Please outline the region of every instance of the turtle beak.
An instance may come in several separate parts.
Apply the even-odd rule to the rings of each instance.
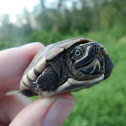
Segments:
[[[82,67],[78,69],[80,71],[85,74],[89,74],[94,75],[99,74],[101,70],[101,66],[100,62],[97,58],[93,60],[89,65],[85,66]]]
[[[90,46],[89,51],[87,48],[88,53],[87,57],[86,57],[83,59],[82,60],[83,63],[80,64],[84,64],[82,66],[78,68],[78,70],[85,74],[94,75],[99,74],[103,68],[103,58],[102,53],[100,47],[100,45],[96,43],[93,43],[91,46],[89,45]]]

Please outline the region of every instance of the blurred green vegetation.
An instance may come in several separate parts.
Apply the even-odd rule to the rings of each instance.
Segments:
[[[126,20],[126,0],[88,0],[79,0],[76,2],[73,0],[70,1],[71,7],[66,6],[67,2],[66,0],[58,0],[55,7],[47,7],[44,0],[40,0],[40,5],[36,6],[34,12],[30,13],[25,9],[23,17],[17,20],[20,25],[9,23],[9,16],[5,14],[2,23],[0,27],[0,49],[3,49],[15,46],[18,46],[27,43],[37,41],[41,42],[45,45],[51,44],[51,43],[66,39],[80,37],[89,38],[95,41],[102,43],[106,47],[108,51],[110,56],[114,63],[114,69],[110,78],[93,87],[89,89],[85,89],[78,92],[74,92],[76,99],[76,105],[72,113],[64,124],[63,126],[126,126],[126,64],[126,30],[125,26]],[[31,14],[34,18],[34,22],[36,22],[36,26],[33,27],[33,20],[31,20]],[[25,23],[23,22],[25,19]],[[34,100],[37,98],[33,98]]]

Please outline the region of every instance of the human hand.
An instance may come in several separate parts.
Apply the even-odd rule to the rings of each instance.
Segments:
[[[22,95],[18,93],[13,92],[9,93],[7,93],[11,91],[18,90],[19,88],[19,84],[23,73],[26,68],[31,61],[34,56],[38,51],[41,48],[45,49],[44,48],[43,44],[37,43],[33,43],[21,47],[4,50],[0,52],[0,126],[8,126],[6,125],[15,126],[59,126],[65,121],[72,110],[74,106],[75,102],[75,98],[69,93],[64,94],[55,96],[50,98],[45,98],[37,100],[31,103],[29,99]]]

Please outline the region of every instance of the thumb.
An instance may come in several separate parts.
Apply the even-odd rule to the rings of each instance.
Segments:
[[[63,94],[49,98],[40,99],[30,104],[23,109],[15,118],[11,123],[10,126],[24,126],[22,125],[31,126],[61,126],[62,123],[66,120],[68,116],[71,112],[73,108],[75,103],[75,99],[74,96],[69,93],[65,93],[67,94]]]

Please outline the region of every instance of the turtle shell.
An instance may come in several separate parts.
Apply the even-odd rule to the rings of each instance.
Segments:
[[[42,74],[43,74],[43,72],[47,66],[47,63],[53,59],[59,54],[64,52],[64,51],[69,49],[71,47],[76,44],[80,44],[84,43],[95,42],[91,40],[86,38],[73,38],[75,39],[70,39],[62,41],[57,42],[47,46],[44,50],[40,50],[37,54],[33,59],[31,63],[25,71],[22,78],[20,85],[21,91],[24,95],[29,96],[36,95],[40,95],[44,97],[49,97],[53,95],[59,94],[64,92],[80,90],[80,89],[90,87],[90,85],[96,84],[104,79],[104,74],[94,79],[90,80],[76,80],[72,78],[68,78],[66,82],[65,82],[61,85],[54,91],[42,91],[36,83],[37,80],[39,75]],[[107,50],[105,49],[103,45],[99,44],[101,49],[102,54],[106,57],[108,54]],[[112,71],[113,65],[110,59],[109,58],[107,59],[106,64],[108,60],[109,59],[110,61],[109,65],[110,67],[108,71],[107,70],[106,73],[108,72],[108,76],[106,78],[110,75],[111,71]]]

